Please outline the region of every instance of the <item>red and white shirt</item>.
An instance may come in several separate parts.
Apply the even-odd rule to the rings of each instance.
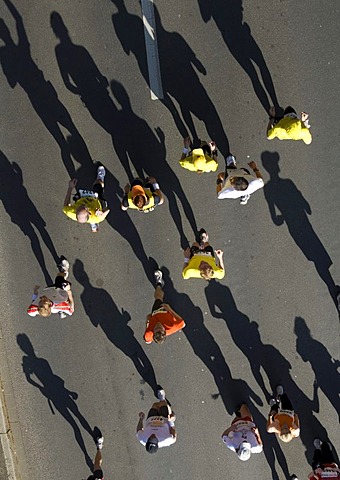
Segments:
[[[38,315],[38,305],[41,297],[46,296],[52,303],[51,309],[51,313],[57,313],[62,312],[68,315],[73,315],[74,309],[70,304],[68,300],[68,292],[60,288],[54,287],[46,287],[38,289],[38,293],[33,295],[31,304],[27,310],[28,315],[33,316]]]

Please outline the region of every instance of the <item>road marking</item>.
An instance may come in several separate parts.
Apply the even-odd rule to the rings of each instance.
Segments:
[[[153,0],[141,0],[142,13],[143,17],[144,32],[149,78],[149,83],[152,100],[162,99],[164,98],[162,84],[159,59],[156,29],[154,11],[154,4]]]

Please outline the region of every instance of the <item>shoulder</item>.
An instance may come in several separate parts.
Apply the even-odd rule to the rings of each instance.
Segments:
[[[221,279],[223,279],[225,275],[225,270],[221,269],[221,268],[216,266],[216,268],[214,268],[214,278]]]
[[[227,435],[223,435],[222,438],[223,441],[227,447],[234,451],[236,451],[231,438]]]
[[[36,305],[31,304],[28,308],[27,310],[27,314],[31,316],[35,316],[38,315],[38,306]]]

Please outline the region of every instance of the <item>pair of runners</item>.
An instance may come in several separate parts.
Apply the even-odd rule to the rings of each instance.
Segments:
[[[233,420],[231,426],[224,431],[221,437],[228,448],[237,453],[240,460],[246,461],[250,458],[252,453],[261,453],[263,449],[263,443],[258,429],[254,422],[249,408],[246,404],[242,404],[236,411],[236,416]],[[289,442],[294,438],[299,436],[300,432],[299,420],[287,395],[284,391],[282,385],[278,385],[276,389],[276,394],[270,401],[271,410],[268,416],[267,426],[267,433],[276,433],[283,442]]]

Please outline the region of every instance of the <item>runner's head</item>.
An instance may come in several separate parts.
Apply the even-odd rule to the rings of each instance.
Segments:
[[[247,189],[249,184],[249,183],[245,178],[236,176],[234,176],[230,178],[230,182],[234,189],[238,191],[243,191]]]
[[[155,435],[151,435],[148,439],[148,440],[145,447],[146,447],[147,452],[153,454],[151,453],[156,453],[158,450],[158,440],[156,436]]]
[[[283,426],[282,428],[281,426],[281,431],[279,435],[278,435],[280,439],[281,440],[286,443],[287,443],[291,441],[293,437],[291,432],[288,426]]]
[[[51,309],[52,303],[46,296],[42,296],[38,304],[38,311],[39,315],[45,317],[49,317],[51,314]]]
[[[212,267],[206,262],[201,262],[201,264],[199,266],[200,276],[204,279],[208,281],[209,281],[213,278],[214,272]]]
[[[164,328],[162,332],[162,330],[157,330],[159,331],[154,332],[153,337],[153,341],[154,339],[155,343],[160,344],[164,343],[165,339],[166,341],[166,335],[165,330]]]
[[[247,461],[250,458],[251,454],[251,446],[249,442],[242,442],[236,451],[237,454],[239,459],[243,461]]]
[[[77,222],[80,223],[87,223],[87,222],[89,219],[89,213],[85,206],[80,206],[76,211]]]
[[[144,195],[137,195],[133,198],[133,202],[136,207],[140,209],[142,209],[146,203],[146,199]]]

